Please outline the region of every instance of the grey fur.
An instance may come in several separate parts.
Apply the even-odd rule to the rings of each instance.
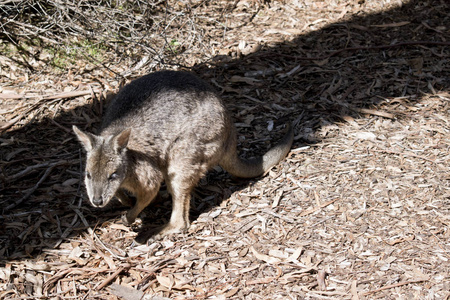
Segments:
[[[104,207],[115,195],[124,205],[130,205],[131,201],[124,191],[128,191],[136,196],[136,204],[126,213],[125,221],[130,224],[134,222],[139,213],[154,199],[164,180],[173,199],[173,208],[170,221],[159,233],[167,234],[186,229],[189,225],[189,209],[191,192],[203,175],[215,165],[220,165],[234,176],[248,178],[260,176],[284,158],[289,151],[293,141],[293,130],[289,125],[288,132],[278,145],[274,147],[261,157],[253,158],[248,160],[239,158],[236,148],[237,142],[235,128],[227,111],[220,98],[209,85],[192,74],[187,72],[161,71],[144,76],[126,85],[112,101],[104,117],[101,134],[95,135],[83,132],[74,126],[74,131],[87,152],[86,172],[85,181],[89,198],[93,206]]]

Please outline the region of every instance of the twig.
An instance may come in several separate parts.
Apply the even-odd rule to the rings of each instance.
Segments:
[[[43,214],[43,210],[41,209],[37,209],[35,210],[31,210],[23,211],[7,215],[0,215],[0,220],[13,219],[13,218],[31,216],[29,215],[36,214]],[[48,213],[52,213],[56,214],[61,213],[61,210],[49,210],[45,211]]]
[[[52,170],[56,167],[68,163],[65,161],[60,161],[49,166],[49,167],[45,172],[44,174],[36,184],[36,185],[28,190],[24,196],[17,201],[11,204],[3,209],[3,213],[17,206],[27,199],[30,195],[36,191],[36,190],[40,185],[50,174]]]
[[[340,200],[340,198],[336,198],[336,199],[331,200],[322,204],[321,204],[317,207],[309,209],[308,210],[301,213],[300,216],[300,217],[304,217],[305,216],[313,213],[335,202],[339,200]]]
[[[385,153],[392,154],[407,156],[418,158],[436,164],[436,161],[433,160],[419,155],[408,153],[404,153],[396,151],[391,150],[379,149],[370,149],[369,151]]]
[[[22,32],[20,35],[23,36],[27,37],[32,36],[38,36],[43,40],[44,40],[53,44],[59,45],[63,43],[64,41],[59,42],[53,39],[38,34],[45,31],[45,29],[34,26],[30,24],[23,23],[12,19],[6,18],[5,20],[9,23],[15,24],[18,28],[20,28]],[[57,38],[62,39],[57,36],[58,35],[53,35]],[[28,32],[28,35],[27,33],[23,32]]]
[[[317,274],[317,280],[318,286],[321,291],[325,291],[327,287],[325,280],[326,274],[327,273],[323,270],[319,270]]]
[[[36,95],[14,94],[8,93],[4,94],[0,93],[0,99],[17,99],[15,100],[26,98],[26,99],[33,98],[40,98],[40,100],[50,100],[59,99],[70,98],[88,95],[92,95],[92,93],[98,93],[99,91],[89,89],[91,90],[73,91],[65,92],[49,95]]]
[[[80,218],[83,223],[87,228],[88,233],[95,238],[98,243],[107,251],[114,257],[120,259],[120,260],[124,260],[126,259],[125,254],[122,256],[116,254],[105,245],[102,241],[95,233],[93,229],[92,229],[82,213],[80,209],[73,207],[72,208],[75,212]]]
[[[131,268],[131,264],[127,263],[124,264],[124,265],[120,267],[112,274],[108,277],[98,286],[97,286],[96,290],[100,290],[103,288],[116,278],[122,271],[127,270]]]
[[[47,162],[27,167],[25,169],[14,175],[5,178],[5,181],[10,183],[22,177],[27,175],[36,169],[37,169],[50,166],[50,162]]]
[[[14,125],[16,123],[22,118],[22,115],[18,115],[20,116],[17,116],[11,120],[7,122],[0,126],[0,132],[1,132],[8,129]]]
[[[428,279],[424,279],[426,278],[423,279],[413,280],[401,282],[395,284],[389,285],[373,290],[363,293],[364,296],[366,296],[370,294],[377,293],[377,292],[401,286],[419,282],[428,281]]]
[[[138,290],[146,290],[149,284],[150,279],[155,277],[156,276],[156,272],[163,268],[167,266],[167,265],[176,264],[176,260],[174,259],[166,259],[156,263],[149,268],[141,269],[143,268],[136,268],[136,271],[144,272],[148,273],[147,275],[143,277],[137,285]]]
[[[50,118],[50,121],[58,127],[67,133],[71,133],[72,131],[72,130],[63,126],[57,122],[52,118]]]
[[[391,119],[395,119],[395,115],[390,113],[373,109],[361,108],[356,108],[354,110],[362,114],[368,114],[382,117]]]
[[[60,279],[64,277],[64,276],[74,270],[70,268],[69,269],[63,270],[54,275],[47,280],[43,285],[43,291],[44,295],[46,295],[51,287],[51,285],[52,285]]]

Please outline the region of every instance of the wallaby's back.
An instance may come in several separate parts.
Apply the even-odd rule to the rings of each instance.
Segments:
[[[133,129],[128,147],[135,150],[156,155],[160,162],[164,165],[171,150],[178,149],[185,147],[186,154],[194,155],[193,151],[207,151],[205,160],[216,160],[210,152],[219,150],[207,146],[212,143],[214,148],[225,146],[228,139],[232,125],[223,103],[210,86],[191,74],[185,72],[163,71],[150,74],[133,81],[122,89],[110,105],[104,118],[102,134],[113,134],[129,127]],[[218,161],[208,161],[208,163],[218,163]],[[201,157],[201,153],[196,153]]]

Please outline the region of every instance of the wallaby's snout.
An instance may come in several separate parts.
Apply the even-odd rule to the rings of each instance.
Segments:
[[[104,207],[108,204],[115,194],[119,188],[121,182],[111,182],[110,180],[93,180],[86,175],[85,182],[86,188],[90,203],[95,207],[100,208]],[[104,176],[98,176],[102,179]]]
[[[102,197],[98,197],[100,198],[95,198],[90,201],[92,201],[92,205],[95,207],[102,207],[104,206],[103,199]]]
[[[91,200],[93,201],[92,202],[93,206],[97,207],[101,207],[103,206],[103,202],[102,198],[95,198]]]
[[[85,182],[90,202],[91,202],[92,206],[97,207],[102,207],[106,205],[105,201],[104,200],[103,189],[101,185],[93,182],[86,177]]]

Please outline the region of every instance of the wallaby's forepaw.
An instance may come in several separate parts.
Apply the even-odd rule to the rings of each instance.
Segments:
[[[131,216],[129,215],[131,214],[127,213],[123,215],[122,215],[121,219],[124,225],[130,226],[136,221],[136,217]]]

